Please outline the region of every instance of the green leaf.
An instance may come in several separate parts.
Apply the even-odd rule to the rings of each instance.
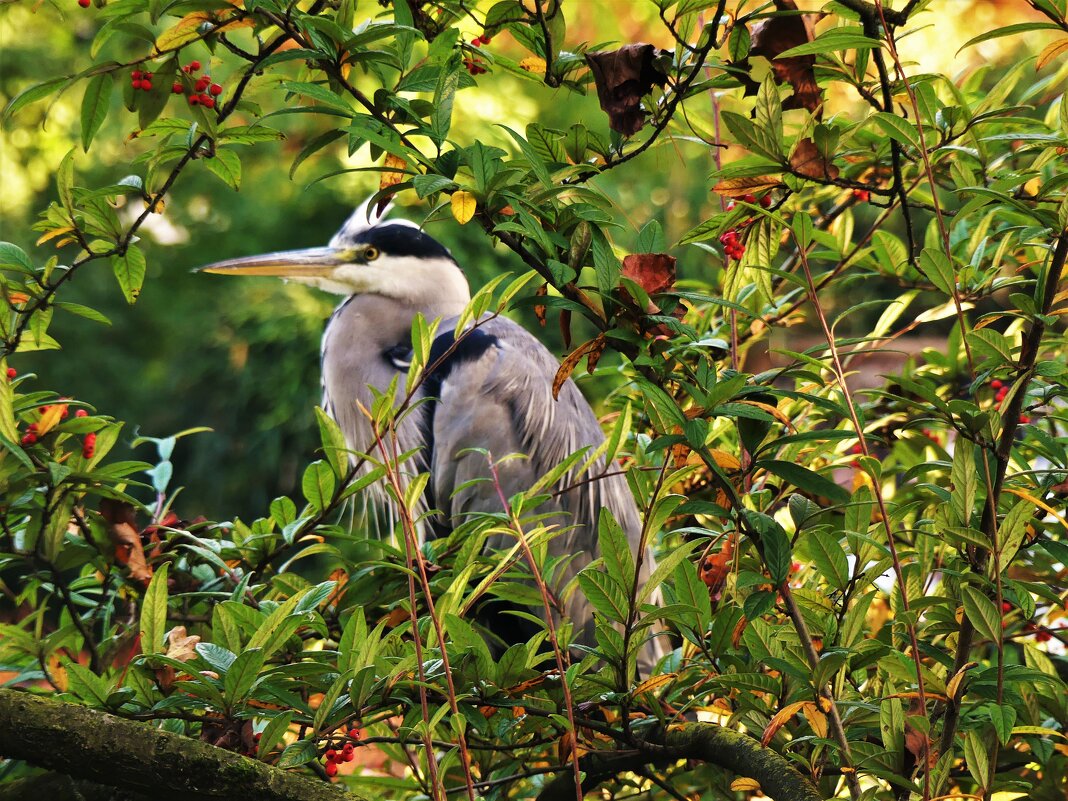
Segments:
[[[842,589],[847,586],[849,579],[849,570],[847,556],[836,535],[828,530],[818,530],[811,534],[806,541],[808,553],[816,564],[822,574],[835,589]]]
[[[443,67],[435,91],[432,114],[430,120],[430,137],[439,147],[447,138],[451,125],[454,100],[459,80],[459,64],[450,64]]]
[[[241,181],[242,169],[239,157],[234,151],[218,149],[213,158],[207,159],[204,162],[208,170],[222,180],[234,190],[238,190]]]
[[[801,465],[791,462],[776,460],[763,460],[756,463],[756,468],[762,468],[784,479],[797,488],[815,495],[830,499],[834,503],[843,505],[849,502],[850,496],[848,491],[829,479]]]
[[[918,131],[915,126],[897,115],[886,112],[877,112],[869,118],[875,123],[886,136],[903,144],[919,148],[920,142]]]
[[[578,574],[579,585],[590,602],[599,613],[612,622],[623,622],[627,620],[629,608],[627,599],[623,590],[615,580],[606,573],[601,570],[600,566],[590,565]]]
[[[952,263],[947,255],[943,251],[925,247],[920,254],[919,267],[922,273],[943,293],[950,296],[954,294],[956,283],[956,278]]]
[[[83,150],[87,152],[93,139],[107,116],[113,84],[112,77],[106,73],[102,73],[93,77],[89,82],[84,93],[81,109],[81,134]]]
[[[264,663],[264,655],[260,649],[246,648],[236,658],[225,675],[224,682],[224,696],[231,707],[241,703],[245,699],[256,680]]]
[[[71,83],[71,79],[61,77],[47,80],[29,87],[13,97],[4,109],[0,123],[6,124],[9,118],[26,106],[45,98]]]
[[[340,478],[348,472],[349,456],[348,447],[343,434],[336,421],[320,408],[316,406],[315,413],[319,427],[324,456],[335,474]]]
[[[789,539],[783,529],[775,519],[762,513],[745,510],[745,517],[750,526],[758,533],[762,546],[764,561],[774,584],[778,585],[783,583],[788,578],[792,562],[792,550]]]
[[[994,728],[999,740],[1002,745],[1007,745],[1012,736],[1012,732],[1017,716],[1015,708],[1006,704],[996,705],[992,704],[988,704],[985,708],[993,724]]]
[[[328,463],[320,460],[310,464],[306,469],[302,481],[302,492],[309,503],[317,512],[321,512],[330,504],[336,484],[334,472]]]
[[[833,52],[839,50],[857,50],[877,48],[881,46],[881,41],[866,37],[860,27],[841,27],[830,29],[813,40],[778,54],[776,60],[805,55],[810,55]]]
[[[164,637],[167,619],[168,589],[167,585],[169,564],[165,562],[154,574],[145,593],[140,612],[140,640],[142,653],[148,655],[166,652]]]
[[[964,586],[962,590],[962,599],[965,613],[976,629],[981,634],[987,639],[995,643],[1001,639],[1001,615],[991,600],[983,593],[971,586]]]
[[[635,574],[634,559],[626,535],[607,507],[602,507],[599,518],[599,548],[608,573],[628,594],[634,582]]]
[[[0,269],[4,269],[13,268],[17,271],[32,274],[35,268],[29,257],[21,248],[14,244],[7,242],[0,242]]]
[[[124,254],[111,256],[111,265],[126,300],[130,304],[135,303],[140,293],[146,271],[146,260],[142,251],[138,247],[130,245]]]
[[[288,730],[294,716],[294,711],[290,710],[282,713],[271,719],[263,730],[258,744],[258,751],[261,756],[269,755],[273,748],[277,745]]]
[[[276,767],[286,769],[300,766],[317,759],[318,755],[316,744],[312,738],[298,741],[287,746],[279,757]]]
[[[961,441],[955,449],[953,464],[951,472],[951,504],[953,512],[962,526],[969,526],[974,508],[978,483],[978,477],[974,453],[974,447],[968,441]]]

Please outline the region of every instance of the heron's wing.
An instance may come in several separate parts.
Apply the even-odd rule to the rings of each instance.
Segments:
[[[604,437],[594,413],[572,381],[565,382],[556,401],[552,396],[552,384],[559,364],[546,348],[527,331],[507,318],[489,319],[454,343],[451,333],[438,335],[428,363],[442,362],[429,376],[426,394],[436,397],[429,423],[432,440],[431,464],[433,504],[455,519],[479,512],[502,512],[504,499],[530,488],[535,481],[575,451],[602,444]],[[566,476],[557,488],[564,491],[535,511],[557,513],[556,524],[568,528],[552,540],[548,549],[551,556],[575,556],[554,583],[559,590],[581,569],[598,557],[596,521],[602,506],[610,510],[627,534],[633,553],[639,545],[640,525],[637,510],[626,482],[621,475],[600,476],[604,465],[594,465],[591,476]],[[580,593],[573,593],[565,604],[565,615],[570,618],[581,641],[592,642],[592,610]],[[492,483],[487,455],[470,449],[484,449],[498,465],[499,488]],[[442,329],[451,330],[454,321],[445,320]],[[523,454],[525,458],[503,459],[513,454]]]

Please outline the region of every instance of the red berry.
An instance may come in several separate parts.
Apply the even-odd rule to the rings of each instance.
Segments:
[[[6,372],[8,379],[13,379],[17,376],[17,372],[15,368],[9,367]]]
[[[492,38],[488,35],[484,34],[481,38],[482,43],[485,47],[491,44]]]
[[[143,79],[140,83],[140,89],[144,91],[152,91],[153,85],[148,79]]]
[[[1052,639],[1052,636],[1050,632],[1045,630],[1039,630],[1035,635],[1035,642],[1046,642]]]
[[[191,72],[191,65],[186,65],[181,68],[183,72],[187,74]]]
[[[199,96],[195,94],[190,94],[188,100],[189,106],[194,106],[198,105],[200,101]]]
[[[328,762],[325,766],[325,771],[328,777],[335,777],[338,772],[338,765],[334,762]]]
[[[850,450],[850,453],[855,454],[859,454],[863,453],[863,449],[862,445],[858,442],[853,445]]]
[[[1020,415],[1019,422],[1022,424],[1028,424],[1031,422],[1031,418],[1029,416],[1025,415]]]
[[[184,91],[182,83],[176,80],[172,85],[172,93],[177,94],[182,94]]]
[[[348,731],[348,736],[353,739],[360,739],[360,732],[358,728],[353,728]]]
[[[475,46],[480,46],[482,43],[482,38],[480,37],[475,37],[472,41],[472,45]]]
[[[21,440],[21,445],[29,445],[34,444],[37,440],[37,435],[31,432],[24,435]]]
[[[867,190],[858,190],[854,189],[852,194],[855,199],[861,202],[868,202],[870,199],[870,192]]]
[[[338,757],[338,752],[334,749],[331,748],[325,752],[325,757],[329,762],[333,762],[337,761]]]
[[[743,202],[750,203],[755,203],[756,199],[755,195],[751,193],[747,193],[741,198]]]
[[[1001,607],[1002,605],[1002,610],[1004,614],[1009,613],[1013,608],[1011,603],[1007,601],[1003,601]]]
[[[201,63],[197,60],[193,60],[188,66],[190,70],[195,71],[199,71],[201,68]]]
[[[31,423],[28,427],[28,432],[36,434],[38,427],[37,423]],[[43,411],[48,409],[47,407],[43,407]]]
[[[733,200],[729,202],[728,202],[725,207],[726,211],[733,211],[736,205],[734,201]]]
[[[210,80],[205,76],[203,76],[196,81],[195,86],[196,91],[200,92],[206,89],[210,85]]]
[[[78,4],[81,8],[89,8],[91,4],[91,0],[77,0]]]
[[[138,70],[133,70],[130,77],[134,80],[140,80],[142,77],[142,72]]]
[[[262,737],[262,733],[256,733],[254,736],[254,741],[258,743],[261,739]]]
[[[223,87],[218,84],[211,84],[209,91],[211,95],[216,96],[220,95],[222,91]]]
[[[772,204],[772,200],[770,195],[765,195],[760,198],[759,202],[762,208],[769,208]]]
[[[351,742],[347,742],[343,745],[342,750],[344,752],[350,752],[354,750],[354,746]]]
[[[990,387],[995,390],[999,390],[1004,386],[1002,381],[998,379],[995,379],[990,382]]]
[[[88,416],[87,410],[83,409],[78,409],[75,413],[75,418],[80,418]]]
[[[342,758],[344,762],[352,762],[354,759],[354,752],[350,750],[344,752]]]
[[[142,76],[144,79],[151,80],[153,76],[153,73],[149,72],[144,72]]]
[[[216,104],[215,99],[206,94],[201,96],[200,101],[202,105],[208,108],[214,108]]]

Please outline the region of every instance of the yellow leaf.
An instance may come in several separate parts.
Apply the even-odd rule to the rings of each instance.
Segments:
[[[174,50],[200,38],[199,28],[201,24],[213,21],[212,15],[206,11],[196,11],[181,18],[177,24],[160,34],[156,41],[155,46],[158,53]]]
[[[519,67],[525,71],[539,73],[544,73],[546,66],[545,60],[536,56],[529,56],[519,61]]]
[[[755,779],[747,778],[737,778],[731,782],[730,789],[733,791],[750,791],[755,792],[761,790],[761,785]]]
[[[381,174],[380,183],[380,189],[384,189],[401,183],[406,177],[407,162],[403,159],[392,154],[387,154],[385,158],[384,165],[390,171],[385,171]]]
[[[38,246],[56,237],[74,230],[71,226],[67,226],[50,230],[43,234],[35,243]]]
[[[766,747],[776,733],[784,724],[807,704],[811,704],[812,702],[801,701],[792,703],[788,705],[775,714],[768,724],[763,733],[761,740],[761,744]]]
[[[47,659],[48,669],[48,673],[57,689],[64,693],[68,690],[68,676],[66,668],[60,659],[57,652],[52,652]]]
[[[37,434],[41,436],[45,435],[61,421],[63,414],[67,409],[67,404],[54,404],[44,408],[41,417],[37,422]]]
[[[827,717],[817,706],[815,702],[806,702],[802,710],[814,733],[821,738],[826,738],[828,730]]]
[[[640,683],[635,689],[633,693],[635,697],[647,692],[651,692],[669,683],[675,679],[677,675],[676,673],[668,673],[652,677]]]
[[[1068,530],[1068,521],[1051,507],[1046,503],[1024,491],[1006,487],[1005,491],[1030,502],[1053,516]]]
[[[1036,71],[1040,70],[1048,63],[1062,53],[1068,50],[1068,37],[1054,42],[1047,46],[1038,57],[1036,64]]]
[[[740,462],[735,456],[725,451],[711,448],[710,453],[716,465],[725,470],[736,470],[740,469]]]
[[[451,200],[451,210],[454,217],[460,224],[465,224],[473,218],[477,205],[476,200],[473,194],[469,192],[461,190],[453,193]]]

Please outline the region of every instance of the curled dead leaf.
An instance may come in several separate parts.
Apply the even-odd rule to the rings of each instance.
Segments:
[[[650,92],[654,86],[664,87],[668,78],[656,60],[660,53],[652,44],[636,43],[611,51],[590,52],[586,54],[586,60],[593,75],[601,107],[608,115],[610,128],[626,136],[635,135],[644,125],[648,115],[641,105],[642,98]]]
[[[108,534],[115,548],[115,557],[118,564],[126,565],[132,578],[146,585],[150,582],[153,572],[146,559],[140,534],[136,526],[134,506],[111,499],[101,499],[100,513],[107,524]]]
[[[591,353],[596,349],[604,350],[605,344],[605,337],[602,332],[592,340],[588,341],[573,351],[564,359],[553,380],[552,391],[554,400],[558,398],[560,390],[584,355]]]
[[[762,735],[761,742],[762,746],[766,747],[777,732],[787,721],[804,708],[806,704],[810,704],[813,702],[801,701],[789,704],[774,715],[769,722]]]
[[[766,175],[764,176],[753,176],[724,179],[718,182],[711,190],[724,197],[741,198],[748,194],[762,194],[782,186],[782,182],[777,175]]]
[[[177,661],[188,662],[197,656],[196,645],[200,643],[201,637],[197,635],[188,635],[186,626],[176,626],[165,634],[168,645],[166,656]]]
[[[793,87],[794,93],[784,100],[782,106],[784,110],[803,108],[814,111],[820,106],[821,93],[814,74],[815,55],[807,55],[779,58],[780,53],[814,40],[814,14],[790,14],[767,18],[753,26],[749,55],[763,57],[769,60],[776,82],[780,84],[787,83]],[[798,11],[795,0],[775,0],[775,6],[780,11]],[[745,95],[755,95],[760,85],[749,77],[746,81]],[[738,66],[748,67],[748,58]]]
[[[815,702],[808,702],[802,709],[804,715],[814,733],[821,738],[826,738],[828,731],[828,724],[826,714],[818,708]]]
[[[379,189],[385,189],[398,184],[404,181],[406,177],[406,170],[408,166],[406,160],[392,154],[386,154],[383,166],[387,169],[381,173]]]

